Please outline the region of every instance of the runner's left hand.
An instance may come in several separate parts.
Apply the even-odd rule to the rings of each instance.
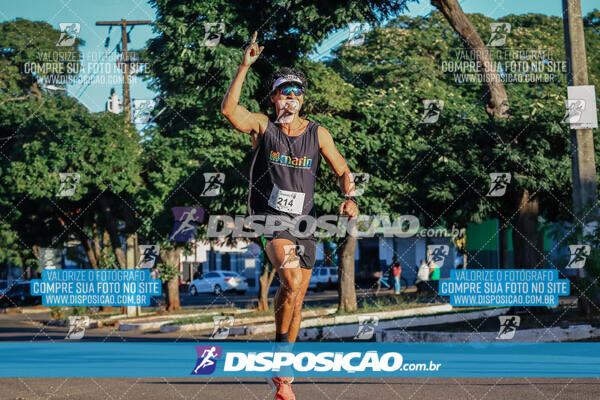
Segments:
[[[350,218],[354,218],[358,216],[359,212],[358,208],[355,202],[351,200],[345,200],[340,206],[339,213],[342,214],[348,215]]]

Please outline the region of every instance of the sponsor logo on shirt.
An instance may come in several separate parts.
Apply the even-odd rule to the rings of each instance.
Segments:
[[[276,152],[271,149],[269,157],[269,161],[276,164],[287,166],[303,168],[307,168],[312,165],[313,159],[305,157],[297,157],[290,155],[281,154],[280,152]]]

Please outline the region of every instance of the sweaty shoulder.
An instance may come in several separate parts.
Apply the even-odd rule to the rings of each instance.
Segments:
[[[259,131],[257,132],[261,135],[264,134],[264,133],[267,128],[268,122],[269,120],[267,115],[263,114],[254,114],[256,121],[257,119]]]
[[[333,139],[331,133],[325,128],[319,125],[318,128],[318,137],[320,148],[322,148],[327,145],[333,144]]]
[[[257,113],[252,115],[256,121],[258,125],[258,131],[254,131],[250,133],[252,140],[252,149],[256,149],[267,128],[269,120],[267,115]]]

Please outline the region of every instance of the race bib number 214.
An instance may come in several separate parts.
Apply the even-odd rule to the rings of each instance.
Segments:
[[[279,211],[296,214],[298,215],[302,214],[305,193],[289,191],[282,190],[274,186],[270,196],[268,204]]]

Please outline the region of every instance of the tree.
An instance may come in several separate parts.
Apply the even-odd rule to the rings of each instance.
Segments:
[[[22,103],[7,103],[13,110],[3,110],[5,133],[17,128],[21,132],[4,145],[8,159],[4,159],[4,183],[9,189],[14,199],[23,199],[16,210],[18,218],[13,225],[20,237],[36,238],[36,245],[56,245],[66,240],[72,235],[80,240],[87,254],[91,267],[99,267],[101,234],[104,238],[111,237],[116,258],[124,261],[116,220],[123,208],[115,204],[110,208],[102,208],[109,199],[131,197],[127,192],[134,192],[140,183],[139,176],[140,166],[135,156],[139,153],[137,139],[128,133],[128,129],[119,116],[107,113],[91,114],[75,100],[65,95],[48,95],[40,105],[27,99]],[[64,197],[57,196],[61,185],[59,173],[78,173],[80,180],[72,196]],[[25,115],[32,113],[34,108],[39,112],[35,119],[26,120]],[[110,244],[103,239],[102,246]]]
[[[44,21],[31,21],[20,18],[13,20],[0,23],[0,34],[3,46],[0,52],[0,63],[3,72],[0,76],[0,104],[22,101],[33,97],[38,101],[42,101],[42,84],[55,84],[59,87],[65,86],[56,78],[65,77],[72,77],[78,74],[81,67],[79,46],[85,43],[80,38],[76,38],[71,46],[63,46],[62,50],[64,54],[72,54],[73,57],[65,56],[55,59],[51,56],[56,50],[56,45],[62,33]]]
[[[431,3],[441,11],[458,34],[485,78],[484,82],[486,102],[486,111],[491,119],[492,127],[502,124],[502,119],[509,119],[509,102],[505,87],[493,62],[487,47],[483,42],[478,32],[466,16],[456,0],[432,0]],[[536,192],[532,191],[528,188],[523,188],[517,196],[513,196],[514,203],[517,207],[517,217],[514,223],[513,238],[513,244],[515,251],[515,265],[522,267],[534,267],[538,265],[541,259],[541,252],[538,245],[537,232],[537,220],[539,212],[539,197],[535,196]],[[514,135],[506,136],[502,133],[510,133],[509,129],[495,128],[499,139],[505,147],[516,146],[521,146]],[[504,223],[511,223],[505,219]]]
[[[117,226],[123,218],[124,204],[117,204],[115,199],[132,201],[135,192],[140,185],[139,136],[133,127],[118,116],[108,113],[91,113],[82,105],[61,91],[54,90],[79,73],[80,54],[78,50],[81,40],[75,40],[73,46],[60,48],[63,59],[55,60],[56,45],[61,33],[46,23],[19,19],[0,24],[0,29],[3,33],[3,50],[0,59],[6,73],[1,76],[0,109],[4,157],[1,162],[4,193],[0,197],[5,215],[10,215],[10,225],[1,231],[10,240],[18,240],[21,256],[16,265],[36,265],[37,251],[42,246],[62,247],[64,240],[78,239],[83,247],[91,268],[114,268],[117,260],[124,266],[124,257]],[[58,196],[61,186],[60,173],[76,173],[81,177],[71,196]],[[52,91],[46,90],[46,85],[55,85]],[[8,249],[6,257],[12,257],[13,251]],[[114,258],[108,254],[109,249],[115,252]],[[60,71],[52,76],[46,71]]]

